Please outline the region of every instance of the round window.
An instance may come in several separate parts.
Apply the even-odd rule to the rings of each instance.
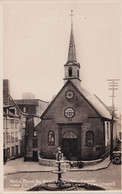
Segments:
[[[70,118],[74,117],[75,113],[74,109],[70,107],[69,107],[65,109],[64,113],[65,117]]]
[[[74,95],[73,91],[72,90],[68,90],[66,93],[67,100],[68,99],[72,99]]]

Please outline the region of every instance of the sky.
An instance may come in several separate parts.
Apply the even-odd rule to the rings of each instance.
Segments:
[[[80,72],[81,86],[97,96],[108,105],[111,106],[111,90],[109,90],[107,79],[120,79],[121,73],[121,5],[115,1],[113,2],[97,1],[97,3],[90,1],[41,1],[8,1],[3,6],[3,79],[10,79],[10,94],[15,99],[22,99],[22,93],[29,92],[34,93],[36,98],[46,101],[50,101],[54,95],[58,93],[64,84],[63,80],[64,76],[64,65],[67,61],[71,24],[70,11],[73,10],[74,14],[73,21],[74,35],[77,59],[81,66]],[[118,91],[115,91],[116,94],[115,103],[120,112],[120,82],[119,84]]]

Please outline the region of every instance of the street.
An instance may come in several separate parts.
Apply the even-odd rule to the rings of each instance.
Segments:
[[[21,191],[25,191],[34,186],[45,182],[58,180],[57,179],[57,175],[52,173],[53,172],[49,172],[50,169],[51,171],[51,167],[43,167],[38,164],[39,163],[33,162],[28,162],[26,163],[22,162],[22,159],[16,159],[18,160],[10,161],[5,165],[4,166],[5,169],[10,168],[11,165],[15,164],[16,168],[17,167],[16,165],[17,163],[19,168],[19,161],[21,161],[20,164],[23,164],[23,168],[25,171],[25,167],[29,169],[30,167],[31,172],[16,173],[7,175],[5,172],[4,181],[4,185],[5,191],[17,191],[15,190]],[[94,171],[68,171],[62,175],[62,179],[89,183],[90,184],[96,185],[106,189],[107,190],[120,190],[121,188],[121,165],[114,165],[111,163],[109,167],[105,169]],[[43,172],[38,172],[40,168],[43,169]],[[44,172],[45,169],[48,170],[47,172]],[[36,170],[36,172],[35,172],[31,170]],[[14,168],[14,166],[11,167]]]

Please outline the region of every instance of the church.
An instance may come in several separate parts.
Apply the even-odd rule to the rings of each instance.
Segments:
[[[26,158],[32,158],[34,161],[40,154],[40,157],[45,158],[55,159],[58,147],[60,147],[63,154],[66,159],[87,161],[90,160],[94,160],[103,158],[110,153],[111,139],[111,115],[107,107],[97,96],[92,94],[85,89],[81,86],[80,69],[80,63],[77,62],[76,54],[74,37],[73,28],[73,24],[71,21],[71,28],[67,61],[64,67],[65,76],[64,77],[64,84],[58,93],[48,106],[41,116],[41,122],[34,128],[32,132],[28,134],[27,138],[26,149]],[[113,146],[115,147],[117,134],[116,129],[115,123],[114,121],[113,140]]]

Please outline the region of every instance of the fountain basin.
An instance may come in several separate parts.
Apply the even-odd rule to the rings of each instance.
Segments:
[[[90,190],[94,191],[101,190],[105,190],[105,189],[96,185],[94,185],[82,182],[77,182],[69,181],[61,180],[60,184],[58,181],[47,182],[43,184],[39,185],[36,186],[28,190],[29,191],[73,191],[71,190],[76,191],[83,191],[87,190],[86,191]]]

